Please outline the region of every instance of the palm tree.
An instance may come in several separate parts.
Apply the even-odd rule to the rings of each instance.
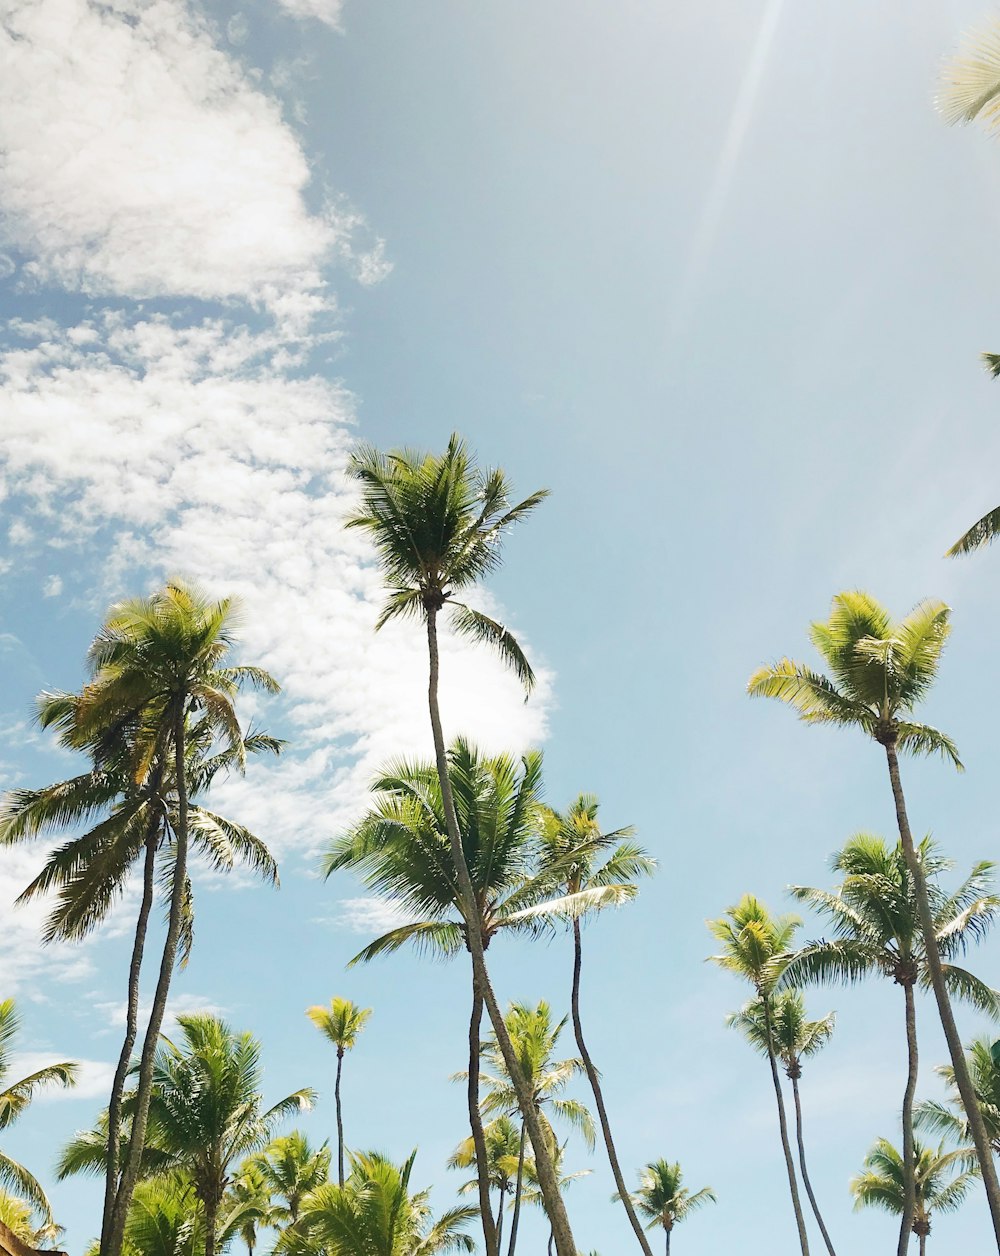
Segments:
[[[510,1004],[505,1016],[505,1026],[523,1076],[527,1079],[547,1150],[557,1168],[561,1153],[548,1113],[580,1132],[588,1147],[594,1148],[595,1130],[591,1114],[580,1101],[563,1097],[563,1092],[576,1075],[583,1071],[583,1061],[576,1057],[555,1061],[553,1057],[567,1017],[554,1024],[550,1005],[543,1000],[536,1005]],[[517,1094],[506,1070],[505,1059],[494,1033],[482,1045],[483,1057],[494,1072],[481,1074],[480,1082],[485,1091],[481,1107],[487,1115],[499,1114],[512,1116],[520,1112]],[[515,1191],[508,1256],[513,1256],[517,1237],[526,1165],[528,1161],[526,1143],[532,1136],[522,1118],[515,1181]],[[537,1175],[537,1148],[532,1140],[531,1149]],[[548,1216],[548,1207],[543,1195],[541,1200]]]
[[[321,1251],[326,1256],[431,1256],[456,1251],[475,1252],[475,1243],[463,1230],[468,1221],[478,1214],[474,1207],[461,1207],[447,1211],[435,1222],[431,1217],[427,1191],[410,1194],[409,1183],[416,1151],[399,1167],[377,1152],[350,1153],[351,1170],[343,1187],[331,1183],[317,1188],[304,1199],[301,1220],[281,1235],[274,1252],[300,1256]]]
[[[706,1204],[716,1202],[716,1196],[712,1188],[706,1187],[692,1193],[682,1186],[682,1172],[679,1163],[670,1163],[662,1158],[646,1165],[641,1174],[639,1190],[632,1197],[635,1206],[649,1221],[649,1230],[662,1227],[665,1233],[665,1253],[669,1256],[672,1230],[675,1225]]]
[[[411,920],[370,943],[351,963],[368,960],[408,945],[449,957],[467,949],[467,930],[450,850],[443,796],[435,764],[399,762],[389,766],[373,784],[374,802],[371,811],[331,847],[324,864],[326,875],[348,868],[361,875],[364,884],[407,914]],[[518,759],[508,755],[486,757],[460,738],[448,752],[451,795],[462,835],[463,855],[473,886],[484,953],[498,934],[513,929],[535,933],[548,926],[543,904],[561,888],[562,868],[551,858],[540,868],[542,757],[533,751]],[[488,1181],[487,1153],[479,1107],[478,1079],[483,992],[472,967],[472,1006],[469,1024],[468,1110],[479,1170],[480,1211],[486,1236],[494,1229]]]
[[[570,909],[574,948],[571,1012],[576,1042],[594,1097],[605,1145],[620,1198],[644,1255],[651,1256],[651,1251],[627,1189],[614,1143],[599,1076],[584,1040],[580,1002],[582,963],[581,915],[626,902],[638,893],[637,878],[653,874],[657,865],[632,838],[634,830],[630,827],[603,833],[598,817],[599,802],[595,795],[581,794],[564,813],[550,811],[543,835],[550,862],[562,869],[563,889],[569,904],[579,904]]]
[[[487,1152],[488,1173],[487,1177],[489,1188],[497,1190],[498,1200],[494,1222],[496,1230],[498,1244],[502,1244],[504,1210],[506,1197],[513,1193],[519,1160],[520,1138],[518,1126],[506,1115],[501,1115],[483,1126]],[[476,1149],[471,1135],[461,1142],[447,1163],[450,1168],[468,1168],[476,1164]],[[459,1193],[464,1194],[479,1190],[479,1178],[478,1174],[459,1188]]]
[[[800,1169],[805,1190],[828,1252],[835,1256],[833,1245],[818,1206],[808,1173],[806,1162],[801,1101],[799,1089],[803,1060],[816,1054],[826,1044],[833,1032],[835,1016],[832,1012],[820,1020],[810,1021],[806,1019],[804,1000],[801,992],[793,989],[779,992],[773,996],[770,1016],[773,1047],[792,1084],[796,1121],[796,1137]],[[763,1000],[758,997],[727,1018],[727,1023],[738,1030],[762,1055],[768,1056],[769,1035]]]
[[[0,1242],[9,1241],[10,1236],[25,1245],[25,1249],[30,1249],[33,1256],[36,1248],[55,1239],[63,1230],[54,1224],[45,1224],[36,1228],[32,1205],[0,1189]]]
[[[750,695],[777,698],[791,705],[807,723],[856,727],[884,749],[902,846],[913,883],[930,978],[961,1097],[967,1111],[990,1208],[997,1244],[1000,1251],[1000,1185],[966,1065],[941,961],[927,889],[910,828],[899,770],[898,750],[918,754],[939,754],[961,769],[957,749],[947,734],[912,719],[914,710],[932,686],[950,629],[948,607],[940,602],[924,601],[898,622],[876,601],[864,592],[844,592],[834,597],[829,621],[812,624],[810,638],[832,672],[833,680],[787,658],[757,671],[747,684]]]
[[[996,1154],[1000,1155],[1000,1042],[981,1037],[973,1041],[966,1050],[968,1067],[991,1146]],[[929,1100],[917,1105],[914,1114],[914,1122],[917,1128],[952,1137],[964,1144],[969,1143],[971,1138],[969,1126],[956,1089],[953,1069],[949,1066],[941,1066],[936,1070],[945,1080],[951,1092],[948,1105]]]
[[[544,1201],[539,1186],[537,1167],[534,1157],[528,1157],[524,1160],[523,1169],[524,1186],[523,1191],[523,1202],[527,1204],[541,1206],[544,1212]],[[576,1180],[589,1175],[592,1171],[588,1169],[567,1173],[563,1173],[566,1143],[554,1144],[552,1152],[561,1194],[565,1194]],[[547,1256],[552,1256],[554,1237],[550,1223],[550,1231],[547,1248]]]
[[[273,1204],[271,1186],[261,1167],[260,1157],[252,1156],[243,1162],[231,1183],[224,1202],[223,1211],[239,1217],[235,1230],[247,1249],[249,1256],[253,1256],[257,1245],[259,1228],[271,1226],[286,1211]]]
[[[723,944],[723,953],[710,957],[713,962],[749,982],[760,1002],[765,1026],[766,1052],[770,1065],[778,1112],[779,1130],[802,1256],[809,1255],[808,1239],[799,1196],[776,1057],[772,1011],[775,985],[781,974],[781,968],[800,922],[797,916],[773,917],[763,903],[748,893],[735,906],[728,909],[723,917],[707,922],[713,936]]]
[[[971,1164],[968,1149],[945,1151],[943,1144],[935,1150],[917,1143],[915,1149],[915,1207],[911,1230],[918,1236],[920,1256],[924,1256],[933,1212],[953,1212],[961,1205],[978,1173],[978,1168]],[[855,1211],[867,1207],[875,1207],[895,1215],[902,1214],[906,1205],[906,1176],[902,1155],[888,1140],[878,1139],[865,1159],[863,1172],[851,1181],[850,1188],[855,1200]]]
[[[342,1065],[345,1053],[353,1049],[372,1012],[371,1008],[361,1008],[348,999],[335,996],[328,1008],[318,1004],[308,1008],[306,1014],[323,1035],[335,1046],[337,1062],[335,1085],[335,1100],[338,1136],[338,1179],[340,1187],[344,1186],[344,1143],[341,1086]]]
[[[72,1062],[55,1063],[34,1071],[18,1080],[10,1078],[12,1047],[21,1025],[13,999],[0,1000],[0,1131],[8,1129],[25,1111],[39,1090],[54,1083],[67,1087],[75,1084],[76,1064]],[[42,1186],[28,1169],[0,1150],[0,1187],[7,1188],[26,1201],[40,1215],[43,1228],[53,1225],[51,1207]]]
[[[930,979],[914,884],[901,843],[890,849],[881,837],[858,833],[835,855],[831,866],[845,878],[834,893],[807,887],[792,887],[792,894],[831,921],[835,938],[810,943],[791,956],[782,981],[791,984],[807,981],[850,983],[872,974],[890,979],[903,990],[908,1060],[907,1080],[902,1104],[903,1162],[907,1179],[913,1175],[913,1101],[918,1075],[918,1050],[914,990],[918,984],[926,988]],[[1000,899],[992,891],[992,864],[980,862],[951,896],[938,885],[938,877],[953,865],[941,856],[928,837],[917,847],[917,857],[927,890],[938,953],[947,961],[961,954],[994,923],[1000,913]],[[941,971],[949,993],[996,1017],[1000,1011],[1000,996],[963,967],[945,961]],[[902,1216],[898,1252],[903,1256],[908,1246],[915,1201],[912,1190]]]
[[[271,1210],[271,1221],[295,1224],[299,1215],[303,1198],[310,1192],[329,1180],[331,1154],[326,1142],[316,1149],[311,1148],[306,1137],[301,1131],[295,1130],[289,1134],[275,1139],[254,1160],[271,1195],[280,1197],[284,1202]]]
[[[516,505],[511,503],[511,487],[502,469],[480,470],[462,441],[453,434],[443,456],[400,450],[385,454],[371,447],[362,447],[351,457],[350,472],[362,487],[361,508],[347,525],[364,529],[373,540],[390,592],[376,627],[400,616],[423,619],[427,636],[429,664],[428,702],[437,770],[461,913],[465,925],[475,980],[502,1049],[531,1135],[541,1142],[538,1115],[532,1111],[527,1081],[520,1076],[485,962],[481,925],[452,793],[438,698],[439,678],[438,616],[447,605],[455,631],[495,648],[530,691],[535,675],[517,641],[506,627],[453,597],[462,589],[471,589],[499,565],[503,535],[542,501],[546,491],[538,491]],[[575,1245],[553,1166],[543,1146],[538,1152],[541,1183],[552,1215],[558,1256],[575,1256]],[[498,1256],[498,1247],[484,1211],[483,1218],[487,1256]],[[476,1142],[482,1176],[486,1171],[482,1138]]]
[[[138,1028],[140,978],[149,918],[158,878],[169,889],[172,878],[173,838],[178,822],[176,781],[169,762],[157,764],[143,787],[135,784],[127,746],[119,746],[84,774],[47,787],[9,791],[0,804],[0,844],[9,845],[83,825],[86,832],[49,851],[41,871],[19,896],[18,904],[55,891],[58,899],[43,928],[44,941],[80,940],[105,920],[120,896],[136,862],[142,858],[142,892],[129,969],[125,1033],[113,1081],[109,1107],[109,1128],[120,1131],[122,1096]],[[207,720],[188,718],[185,743],[189,802],[188,826],[192,844],[215,871],[228,872],[240,861],[271,884],[278,884],[277,866],[265,844],[248,829],[194,802],[221,774],[240,767],[249,754],[279,753],[284,743],[260,731],[249,731],[239,747],[216,748],[214,731]],[[80,695],[43,695],[38,712],[44,724],[81,700]],[[187,889],[179,941],[182,963],[187,961],[193,934],[193,901]],[[106,1180],[104,1225],[109,1223],[120,1158]],[[63,742],[73,746],[74,731],[68,730]],[[94,825],[94,815],[107,813]]]

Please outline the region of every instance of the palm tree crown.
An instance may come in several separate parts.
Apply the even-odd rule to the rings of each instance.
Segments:
[[[790,1078],[801,1075],[801,1061],[815,1054],[825,1046],[833,1032],[835,1023],[835,1012],[828,1013],[826,1017],[810,1021],[806,1016],[804,997],[799,990],[783,990],[772,996],[769,1028],[760,997],[749,1002],[738,1012],[727,1016],[727,1024],[736,1029],[763,1055],[767,1055],[770,1041]]]
[[[977,1169],[970,1166],[970,1152],[966,1149],[946,1151],[943,1144],[935,1150],[917,1143],[915,1147],[915,1185],[916,1205],[913,1222],[913,1233],[925,1237],[930,1231],[930,1217],[933,1212],[952,1212],[961,1205],[978,1174]],[[904,1168],[902,1155],[888,1140],[878,1139],[864,1160],[864,1171],[851,1181],[850,1188],[855,1200],[855,1210],[872,1206],[899,1216],[904,1210]]]
[[[640,1176],[640,1185],[632,1198],[638,1210],[649,1223],[648,1230],[660,1227],[668,1231],[704,1205],[716,1202],[716,1196],[711,1187],[705,1187],[693,1193],[682,1185],[683,1176],[680,1164],[669,1162],[662,1158],[646,1164]]]
[[[1000,1155],[1000,1040],[994,1041],[987,1037],[980,1037],[970,1044],[966,1053],[970,1074],[988,1136],[995,1152]],[[935,1069],[946,1081],[950,1092],[948,1105],[929,1100],[917,1105],[915,1122],[919,1128],[968,1143],[971,1133],[956,1087],[954,1069],[948,1064]]]
[[[361,1008],[348,999],[335,996],[328,1007],[317,1005],[307,1008],[307,1016],[320,1031],[335,1047],[339,1055],[353,1049],[372,1012],[371,1008]]]

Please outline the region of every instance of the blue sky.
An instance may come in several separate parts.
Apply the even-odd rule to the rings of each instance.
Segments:
[[[805,629],[841,587],[867,587],[900,613],[927,594],[954,605],[954,634],[927,717],[956,736],[969,771],[923,762],[905,768],[915,829],[934,832],[960,866],[996,855],[995,629],[1000,556],[945,562],[944,548],[998,498],[999,400],[976,355],[1000,344],[995,307],[1000,146],[979,131],[949,131],[932,109],[935,76],[963,29],[985,18],[981,4],[652,3],[275,0],[196,7],[183,0],[5,0],[0,92],[2,545],[3,783],[41,783],[74,770],[29,723],[35,693],[79,683],[84,651],[107,604],[179,570],[245,600],[244,653],[284,681],[285,698],[253,712],[292,742],[285,760],[225,787],[219,802],[273,843],[282,860],[282,890],[201,882],[196,954],[173,988],[177,1008],[212,1007],[263,1038],[270,1096],[310,1083],[328,1091],[304,1126],[317,1141],[332,1134],[332,1058],[302,1012],[340,993],[376,1009],[348,1071],[348,1141],[404,1154],[419,1143],[417,1176],[444,1206],[456,1184],[442,1164],[464,1132],[459,1086],[468,974],[402,957],[344,972],[378,920],[357,884],[317,880],[316,854],[363,803],[366,780],[388,754],[427,748],[420,634],[371,632],[380,586],[362,542],[338,527],[350,495],[340,475],[352,440],[440,446],[455,427],[526,491],[547,484],[553,496],[514,539],[489,595],[528,642],[544,681],[528,706],[492,661],[451,642],[446,657],[445,720],[488,746],[542,744],[551,802],[595,790],[609,824],[634,823],[661,867],[636,904],[588,930],[585,1000],[625,1164],[679,1158],[693,1187],[711,1183],[720,1201],[680,1232],[685,1252],[791,1253],[794,1243],[765,1068],[722,1023],[744,991],[702,963],[712,946],[703,922],[750,889],[779,908],[787,883],[828,884],[828,855],[858,828],[891,833],[890,796],[876,748],[744,698],[745,678],[763,659],[807,652]],[[0,971],[24,1010],[26,1052],[90,1061],[78,1095],[41,1102],[8,1144],[45,1178],[61,1141],[95,1116],[114,1054],[127,954],[128,901],[108,934],[75,951],[40,949],[37,911],[5,912]],[[842,1251],[884,1252],[892,1224],[851,1214],[845,1186],[875,1135],[895,1133],[905,1049],[897,989],[812,992],[816,1013],[838,1009],[837,1037],[803,1080],[815,1183]],[[564,938],[537,952],[513,944],[492,956],[501,997],[568,1003],[569,955]],[[569,1196],[579,1242],[613,1256],[628,1243],[603,1162],[575,1146],[570,1165],[594,1170]],[[51,1188],[74,1251],[95,1231],[98,1193],[80,1181]],[[977,1197],[931,1241],[975,1252],[989,1243],[985,1204]],[[922,1004],[922,1094],[932,1093],[944,1046]],[[37,855],[13,851],[0,861],[4,903],[27,882]],[[979,973],[1000,984],[996,941],[976,953]]]

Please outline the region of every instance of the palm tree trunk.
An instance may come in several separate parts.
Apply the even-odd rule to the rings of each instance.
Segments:
[[[495,1221],[495,1233],[498,1252],[502,1242],[505,1186],[501,1183],[499,1190],[499,1199],[497,1213]]]
[[[166,935],[157,982],[140,1060],[135,1111],[126,1159],[115,1200],[108,1246],[101,1249],[101,1256],[121,1256],[126,1218],[138,1177],[145,1140],[151,1094],[154,1058],[163,1021],[169,988],[175,962],[186,886],[188,843],[188,806],[185,758],[185,716],[183,703],[178,703],[174,716],[173,742],[178,803],[178,818],[175,832],[176,846],[174,873]]]
[[[897,1247],[897,1256],[906,1256],[909,1247],[916,1205],[915,1190],[915,1158],[913,1124],[913,1102],[918,1076],[918,1052],[915,1015],[915,1002],[912,982],[906,981],[903,986],[905,1001],[906,1027],[908,1058],[908,1069],[902,1109],[903,1163],[904,1202],[899,1240]]]
[[[580,918],[573,918],[574,962],[571,1002],[571,1009],[575,1038],[594,1096],[602,1132],[619,1197],[641,1248],[645,1256],[652,1256],[651,1248],[636,1213],[622,1172],[613,1140],[598,1074],[584,1040],[580,1007],[580,994],[582,963],[582,946]]]
[[[665,1227],[665,1256],[670,1256],[671,1233],[671,1229]]]
[[[521,1130],[517,1173],[510,1239],[507,1256],[514,1256],[522,1198],[523,1174],[526,1149],[526,1126],[522,1120]]]
[[[437,610],[433,605],[426,608],[429,661],[428,701],[437,768],[453,863],[457,877],[460,906],[467,925],[467,939],[472,957],[474,980],[483,999],[534,1150],[540,1191],[551,1226],[558,1256],[576,1256],[576,1248],[557,1177],[532,1094],[516,1056],[493,989],[485,962],[479,911],[462,844],[448,771],[447,757],[441,722],[438,696],[439,678],[439,657],[436,622]]]
[[[805,1154],[802,1111],[798,1081],[798,1076],[791,1075],[796,1121],[796,1134],[800,1168],[804,1187],[827,1249],[829,1256],[836,1256],[830,1237],[820,1212],[807,1171]]]
[[[801,1207],[793,1160],[789,1141],[785,1109],[776,1058],[772,1043],[773,1039],[769,995],[763,994],[762,1001],[767,1036],[768,1056],[770,1064],[778,1111],[780,1134],[787,1172],[790,1191],[797,1228],[802,1256],[809,1256],[808,1240],[803,1213]]]
[[[343,1047],[337,1046],[337,1065],[335,1081],[335,1102],[338,1137],[338,1178],[339,1186],[343,1189],[345,1180],[344,1169],[344,1148],[343,1119],[341,1095],[341,1079],[344,1051]]]
[[[467,1097],[470,1123],[476,1158],[478,1191],[481,1219],[487,1256],[499,1256],[500,1240],[498,1225],[494,1223],[490,1197],[489,1162],[479,1101],[480,1057],[480,1035],[483,1010],[483,999],[473,979],[473,1000],[469,1028],[469,1059]]]
[[[216,1249],[217,1205],[214,1200],[205,1200],[205,1233],[204,1256],[215,1256]]]
[[[143,873],[143,892],[137,919],[129,972],[125,1036],[113,1081],[108,1111],[108,1161],[106,1176],[100,1250],[105,1251],[110,1240],[111,1220],[118,1187],[120,1143],[121,1109],[125,1083],[137,1034],[141,968],[149,916],[154,895],[156,846],[158,830],[152,823],[147,835]]]
[[[926,1242],[927,1236],[922,1233],[919,1237],[919,1256],[925,1256],[926,1250]]]
[[[956,1082],[968,1120],[990,1209],[997,1247],[1000,1252],[1000,1187],[989,1141],[966,1061],[962,1042],[955,1021],[944,977],[923,870],[917,857],[908,820],[894,741],[887,741],[885,749],[901,842],[914,887],[928,967],[942,1025],[948,1045]]]

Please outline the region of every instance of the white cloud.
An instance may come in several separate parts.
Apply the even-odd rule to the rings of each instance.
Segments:
[[[71,1053],[55,1051],[16,1053],[11,1057],[10,1078],[17,1079],[56,1062],[73,1061],[77,1064],[76,1083],[69,1088],[54,1084],[37,1091],[35,1101],[40,1103],[57,1101],[91,1099],[97,1097],[106,1098],[110,1091],[116,1066],[110,1062],[79,1059]]]
[[[282,316],[306,319],[330,303],[321,267],[332,258],[351,255],[359,217],[332,206],[321,212],[311,211],[304,197],[312,175],[298,139],[283,119],[279,103],[263,92],[233,58],[215,46],[207,23],[181,0],[5,0],[5,20],[0,29],[0,180],[3,184],[1,229],[7,245],[28,257],[22,275],[90,293],[137,297],[186,295],[208,299],[238,298],[264,305]],[[335,17],[340,5],[316,3],[317,16]]]
[[[289,14],[299,19],[311,19],[316,20],[337,31],[343,30],[341,22],[344,0],[279,0],[281,7]]]
[[[337,910],[331,918],[324,918],[326,922],[353,932],[365,934],[373,937],[413,922],[414,917],[397,903],[376,898],[361,897],[352,899],[340,900],[334,905]]]
[[[210,1015],[225,1018],[228,1009],[214,1001],[201,995],[172,991],[161,1031],[169,1037],[176,1028],[178,1016],[198,1014]],[[104,1034],[125,1029],[127,1008],[124,1000],[99,1002],[94,1005],[94,1010],[99,1014],[103,1027],[100,1033]],[[151,1004],[144,1002],[139,1005],[138,1018],[140,1038],[148,1020]]]
[[[46,598],[58,597],[63,591],[63,579],[57,574],[53,574],[48,577],[43,586],[43,596]]]

